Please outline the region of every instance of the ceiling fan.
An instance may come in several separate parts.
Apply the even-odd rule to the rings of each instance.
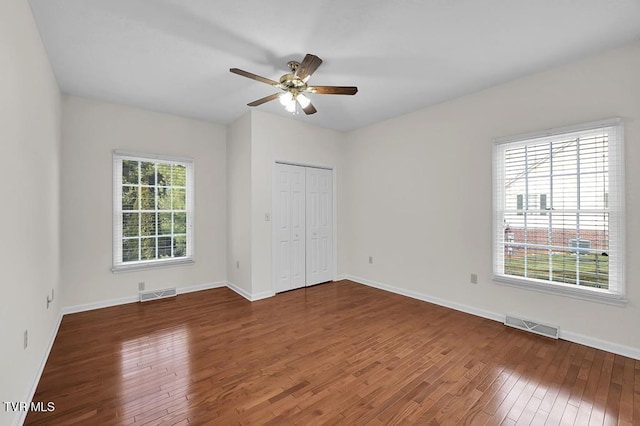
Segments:
[[[358,90],[356,86],[309,86],[307,82],[309,78],[317,69],[322,64],[322,60],[317,56],[310,54],[306,54],[302,62],[290,61],[287,64],[290,70],[290,73],[285,74],[277,81],[267,78],[236,68],[231,68],[230,72],[265,83],[277,88],[281,89],[284,93],[276,93],[257,100],[247,104],[249,106],[257,106],[267,102],[278,98],[287,111],[297,113],[297,104],[308,115],[313,114],[317,112],[316,108],[311,104],[310,100],[304,93],[330,94],[343,95],[355,95]]]

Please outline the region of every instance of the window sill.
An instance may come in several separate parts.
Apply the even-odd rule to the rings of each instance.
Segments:
[[[194,260],[191,258],[186,258],[186,259],[151,261],[132,264],[118,265],[112,267],[112,273],[122,273],[131,272],[154,269],[178,266],[183,266],[193,264]]]
[[[606,290],[598,289],[591,289],[583,288],[571,285],[555,284],[540,280],[528,279],[520,279],[515,277],[500,275],[494,275],[493,279],[497,284],[510,286],[550,294],[558,295],[596,302],[619,306],[624,306],[627,302],[626,297],[622,294],[613,293]]]

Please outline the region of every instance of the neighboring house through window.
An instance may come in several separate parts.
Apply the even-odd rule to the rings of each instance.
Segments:
[[[527,194],[526,199],[524,194],[517,194],[516,199],[516,207],[518,211],[517,215],[522,215],[525,210],[539,210],[541,215],[546,215],[547,203],[547,194]]]
[[[494,146],[494,276],[497,281],[545,291],[614,303],[624,303],[624,248],[623,129],[619,118],[523,136],[496,140]]]
[[[113,271],[119,271],[169,265],[193,261],[193,161],[188,159],[130,153],[115,151],[113,157],[114,188],[113,249]]]

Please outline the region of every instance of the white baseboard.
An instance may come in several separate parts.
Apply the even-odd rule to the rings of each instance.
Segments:
[[[62,315],[64,315],[88,311],[109,307],[130,303],[133,303],[139,301],[139,296],[128,296],[126,297],[85,304],[66,307],[62,308],[61,311]]]
[[[337,275],[335,281],[339,281],[348,279],[348,275],[344,274],[340,274],[342,275]]]
[[[347,275],[345,278],[354,282],[387,291],[420,300],[474,315],[496,321],[504,323],[505,315],[480,309],[439,298],[434,297],[404,289],[390,285],[355,276]],[[561,339],[635,359],[640,361],[640,350],[576,333],[565,331],[561,328],[559,334]]]
[[[275,296],[275,293],[272,291],[266,291],[254,294],[250,293],[231,282],[227,282],[226,284],[228,288],[232,290],[249,301],[255,301]]]
[[[226,284],[228,288],[232,290],[241,296],[249,301],[251,301],[251,294],[233,283],[228,281]]]
[[[225,287],[227,282],[222,281],[220,282],[208,283],[197,285],[190,286],[186,287],[177,288],[177,293],[182,294],[199,291],[207,290],[211,289]]]
[[[131,296],[86,304],[78,305],[62,308],[62,315],[88,311],[108,307],[137,302],[139,301],[139,296]],[[182,294],[216,288],[224,287],[227,282],[215,282],[213,283],[207,283],[184,287],[176,288],[177,294]]]
[[[443,299],[404,289],[390,285],[381,283],[356,276],[347,275],[346,279],[362,284],[423,301],[435,304],[477,316],[504,323],[505,315],[483,310],[477,308]]]
[[[59,313],[56,323],[52,330],[48,343],[40,363],[39,368],[35,376],[28,395],[28,398],[24,400],[29,404],[32,402],[34,396],[41,377],[56,337],[63,318],[63,314]],[[21,411],[18,412],[15,425],[22,425],[26,419],[29,410]]]
[[[250,301],[256,301],[268,298],[275,296],[275,292],[271,291],[265,291],[263,292],[252,294]]]
[[[640,350],[591,337],[572,332],[564,331],[560,328],[559,333],[559,338],[572,342],[613,353],[635,359],[640,361]]]

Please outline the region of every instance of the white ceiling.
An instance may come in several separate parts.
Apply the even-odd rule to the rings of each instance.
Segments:
[[[276,80],[287,71],[287,60],[301,60],[305,53],[313,53],[325,60],[309,81],[316,85],[357,85],[360,91],[354,96],[310,95],[319,113],[311,116],[297,115],[295,119],[338,130],[351,130],[625,44],[640,40],[640,1],[636,0],[349,0],[318,0],[311,2],[287,0],[29,0],[60,88],[65,93],[227,124],[247,112],[249,102],[275,92],[272,87],[228,72],[233,66]],[[257,108],[284,116],[290,116],[275,100]]]

